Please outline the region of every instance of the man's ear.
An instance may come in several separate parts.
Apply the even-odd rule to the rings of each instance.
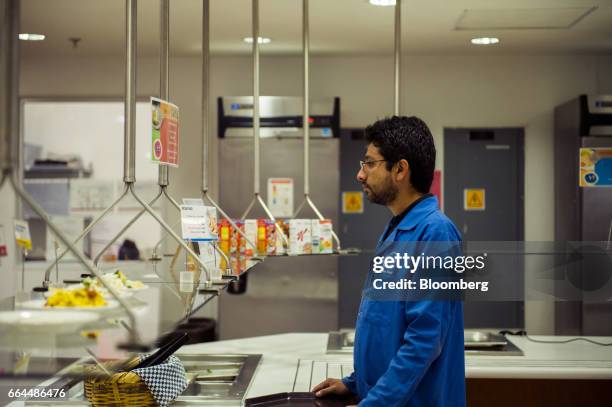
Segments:
[[[408,178],[410,170],[408,162],[404,159],[401,159],[396,165],[395,172],[396,170],[396,176],[397,180],[401,182]]]

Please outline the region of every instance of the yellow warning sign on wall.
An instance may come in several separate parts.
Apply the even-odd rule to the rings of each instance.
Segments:
[[[486,207],[485,194],[485,189],[469,189],[465,188],[464,191],[464,210],[469,211],[484,211]]]
[[[347,214],[359,214],[364,212],[363,192],[362,191],[342,191],[342,213]]]

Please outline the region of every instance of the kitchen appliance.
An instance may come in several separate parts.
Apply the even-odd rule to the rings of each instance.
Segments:
[[[279,137],[302,138],[303,106],[303,97],[275,96],[260,96],[259,100],[260,116],[260,138]],[[253,105],[253,96],[239,96],[235,97],[218,97],[218,138],[244,137],[252,139],[253,135],[252,125]],[[310,102],[310,138],[331,137],[339,138],[340,126],[340,101],[338,97],[314,100]]]
[[[612,301],[601,301],[601,290],[606,290],[612,298],[612,254],[609,243],[612,227],[612,179],[608,179],[608,186],[580,186],[581,181],[593,181],[596,176],[580,170],[582,152],[586,149],[599,149],[612,153],[612,95],[582,95],[555,108],[554,121],[555,244],[562,249],[555,262],[558,277],[578,288],[581,298],[573,298],[569,301],[561,301],[560,293],[556,292],[558,299],[555,304],[555,333],[566,335],[612,335],[612,326],[609,322],[612,315]],[[584,254],[587,245],[600,253],[596,255]],[[612,162],[608,159],[608,169]]]
[[[338,328],[338,256],[326,255],[322,256],[287,256],[270,258],[258,265],[256,271],[248,274],[248,287],[245,293],[231,296],[224,293],[219,297],[219,339],[239,338],[288,332],[323,332]],[[252,199],[253,189],[251,173],[253,168],[252,97],[219,97],[219,202],[229,215],[238,219]],[[266,186],[269,178],[291,178],[293,187],[293,202],[301,202],[303,187],[302,97],[266,97],[261,99],[261,154],[260,185]],[[339,149],[340,102],[338,98],[311,101],[310,154],[310,195],[324,216],[332,220],[334,227],[338,224],[339,181]],[[257,204],[248,217],[254,219],[268,217]],[[304,208],[299,217],[316,218],[315,214]],[[262,198],[267,201],[267,187],[262,187]]]

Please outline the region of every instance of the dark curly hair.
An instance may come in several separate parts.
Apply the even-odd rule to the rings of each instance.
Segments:
[[[426,123],[417,117],[394,116],[377,121],[365,128],[365,137],[367,141],[377,147],[385,160],[387,170],[391,170],[392,166],[402,159],[406,159],[410,167],[410,184],[421,193],[429,193],[434,175],[436,152],[432,135]]]

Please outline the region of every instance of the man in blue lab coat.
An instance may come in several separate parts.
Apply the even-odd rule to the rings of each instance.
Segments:
[[[354,373],[342,379],[327,379],[312,389],[318,397],[334,394],[358,396],[360,407],[449,406],[465,406],[463,311],[462,302],[447,298],[398,298],[394,300],[378,300],[369,295],[373,273],[371,270],[363,292],[356,325],[354,356]],[[393,117],[381,120],[366,128],[367,151],[357,176],[370,202],[388,206],[393,216],[380,239],[375,256],[389,255],[389,248],[416,247],[426,253],[439,242],[450,242],[456,249],[461,238],[455,226],[438,208],[437,198],[429,193],[433,178],[436,152],[432,135],[426,124],[417,117]]]

